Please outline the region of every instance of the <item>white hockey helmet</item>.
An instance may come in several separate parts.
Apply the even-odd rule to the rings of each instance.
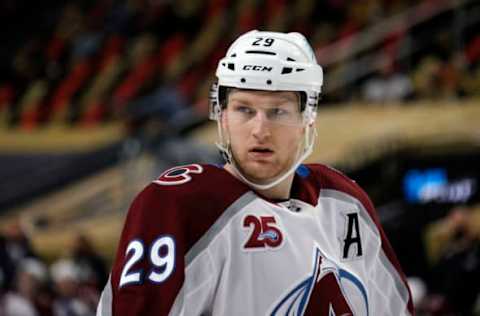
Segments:
[[[225,57],[220,60],[217,67],[216,74],[218,81],[212,85],[210,96],[210,119],[218,121],[220,141],[217,145],[228,162],[233,162],[230,149],[229,139],[225,139],[220,120],[222,111],[226,106],[226,94],[227,88],[232,88],[275,91],[295,91],[301,93],[303,117],[306,128],[304,149],[294,166],[283,176],[268,185],[261,185],[253,184],[239,174],[242,179],[257,189],[266,189],[273,186],[287,177],[312,151],[316,131],[313,124],[316,117],[316,111],[323,82],[323,72],[321,66],[317,62],[313,50],[303,35],[297,32],[285,33],[253,30],[238,37],[229,48]]]

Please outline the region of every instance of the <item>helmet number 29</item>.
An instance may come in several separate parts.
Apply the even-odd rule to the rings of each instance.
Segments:
[[[261,37],[257,37],[255,41],[252,44],[252,46],[258,46],[271,47],[275,40],[273,39],[275,38],[266,37],[268,38]]]

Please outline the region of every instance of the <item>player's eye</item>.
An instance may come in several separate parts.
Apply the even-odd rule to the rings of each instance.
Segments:
[[[301,123],[301,115],[295,111],[291,109],[283,107],[275,107],[270,109],[269,109],[267,113],[268,119],[272,122],[280,124],[293,125],[297,125]]]
[[[242,105],[238,105],[234,107],[235,112],[240,113],[246,115],[252,115],[256,112],[253,109],[247,106]]]
[[[289,111],[286,109],[278,107],[274,108],[272,108],[268,110],[267,114],[269,119],[273,121],[278,122],[287,121],[292,119],[294,115]]]
[[[290,114],[285,109],[279,108],[274,108],[269,111],[270,115],[274,117],[277,116],[284,116]]]

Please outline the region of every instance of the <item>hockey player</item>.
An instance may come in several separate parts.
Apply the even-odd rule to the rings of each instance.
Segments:
[[[296,315],[330,316],[335,315],[410,315],[414,314],[410,292],[396,257],[380,225],[375,209],[367,196],[358,185],[339,172],[320,164],[301,164],[312,151],[315,139],[315,116],[323,79],[322,68],[318,65],[311,47],[302,34],[252,31],[241,36],[232,44],[224,58],[219,61],[216,74],[218,79],[211,92],[211,118],[217,121],[219,136],[218,146],[226,159],[224,166],[194,164],[176,167],[166,171],[144,189],[133,202],[126,219],[110,279],[102,294],[96,315],[215,315],[219,316]]]

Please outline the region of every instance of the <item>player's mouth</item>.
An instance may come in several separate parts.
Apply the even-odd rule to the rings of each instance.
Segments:
[[[249,153],[250,157],[256,160],[260,160],[270,158],[274,153],[275,152],[271,149],[267,147],[262,147],[258,146],[260,147],[254,147],[249,150]]]

